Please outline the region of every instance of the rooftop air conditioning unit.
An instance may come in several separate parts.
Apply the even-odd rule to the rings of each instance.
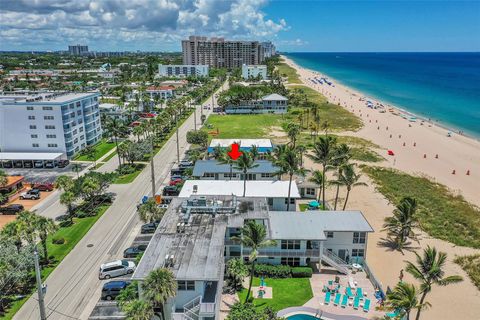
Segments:
[[[193,185],[193,193],[197,193],[198,191],[198,185]]]

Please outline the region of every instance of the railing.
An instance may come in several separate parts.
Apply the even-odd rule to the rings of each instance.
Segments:
[[[297,250],[291,249],[293,250],[285,249],[260,249],[258,253],[258,256],[266,256],[289,257],[319,257],[320,253],[318,249],[309,249]],[[249,248],[244,248],[243,250],[243,254],[249,254],[251,253],[251,249]]]
[[[371,283],[377,288],[384,294],[385,294],[381,282],[376,278],[374,274],[370,269],[366,261],[364,260],[362,263],[363,269],[367,275]]]
[[[200,314],[211,314],[215,313],[215,311],[216,303],[203,303],[203,301],[200,305]]]
[[[184,310],[184,315],[189,318],[187,319],[190,320],[197,320],[199,317],[198,312],[202,297],[198,296],[189,302],[185,304],[183,308]]]
[[[332,252],[324,248],[322,253],[322,260],[323,260],[339,271],[345,274],[349,274],[348,267],[348,263],[336,255]]]

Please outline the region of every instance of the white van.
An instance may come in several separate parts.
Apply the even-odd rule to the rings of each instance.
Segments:
[[[134,262],[126,260],[116,260],[116,261],[105,263],[100,266],[99,275],[99,279],[107,279],[133,273],[135,270],[136,266]]]

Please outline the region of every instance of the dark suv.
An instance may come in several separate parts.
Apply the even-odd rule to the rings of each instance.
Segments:
[[[158,225],[158,223],[156,222],[151,222],[153,223],[148,223],[141,226],[141,234],[149,234],[154,233]]]
[[[164,187],[162,194],[165,196],[178,196],[180,192],[178,188],[175,186],[168,186]]]
[[[103,300],[109,300],[107,301],[113,300],[119,295],[121,291],[127,287],[130,283],[131,282],[125,281],[112,281],[105,283],[102,289],[101,298]]]
[[[7,215],[14,215],[24,210],[24,206],[20,204],[11,204],[11,205],[4,207],[0,207],[0,213]]]
[[[138,245],[130,247],[125,250],[124,249],[123,257],[126,258],[135,258],[146,250],[147,246],[147,244],[140,244],[142,245]]]

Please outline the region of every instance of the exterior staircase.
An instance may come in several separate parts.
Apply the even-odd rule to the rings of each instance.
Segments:
[[[336,255],[332,252],[329,251],[325,248],[323,248],[322,257],[322,261],[328,264],[332,267],[334,268],[341,273],[345,274],[349,274],[348,263]]]

